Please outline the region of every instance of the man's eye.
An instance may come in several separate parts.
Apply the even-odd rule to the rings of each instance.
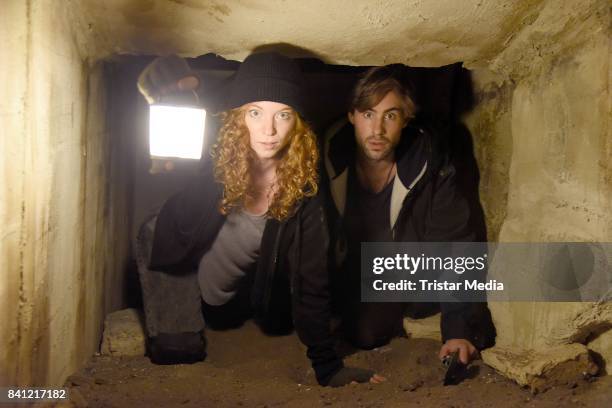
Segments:
[[[248,115],[252,118],[257,118],[262,114],[256,109],[251,109],[249,110],[248,111]]]
[[[372,112],[364,112],[363,115],[364,118],[369,119],[373,117],[373,116]]]
[[[390,120],[395,120],[397,117],[396,113],[388,113],[385,115],[385,119]]]
[[[287,120],[291,119],[292,115],[290,112],[280,112],[277,114],[277,118],[283,120]]]

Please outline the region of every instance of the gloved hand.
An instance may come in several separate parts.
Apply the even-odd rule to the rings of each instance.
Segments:
[[[175,55],[170,56],[157,58],[148,65],[139,76],[137,84],[139,90],[143,95],[149,104],[159,102],[163,96],[179,91],[188,91],[197,89],[199,85],[199,78],[194,74],[185,60]]]
[[[375,375],[374,371],[370,370],[353,367],[343,367],[334,375],[333,375],[328,384],[329,386],[334,387],[340,387],[349,384],[353,382],[362,383],[369,382]]]

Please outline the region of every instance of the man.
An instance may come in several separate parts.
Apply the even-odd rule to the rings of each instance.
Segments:
[[[391,65],[370,69],[357,84],[352,96],[348,118],[349,123],[336,124],[327,134],[325,146],[325,162],[333,204],[331,211],[332,229],[335,233],[337,266],[335,298],[341,315],[344,334],[353,345],[367,349],[383,345],[403,330],[402,321],[408,305],[399,303],[360,303],[360,258],[361,242],[437,242],[472,241],[476,238],[468,225],[470,212],[466,202],[455,188],[455,169],[438,149],[434,133],[410,121],[415,115],[416,107],[409,90],[401,75],[403,65]],[[460,303],[442,303],[441,329],[443,341],[439,357],[458,351],[460,360],[466,364],[477,354],[477,349],[492,345],[494,334],[489,330],[489,336],[483,339],[472,321],[474,306]],[[413,310],[425,306],[411,304]]]

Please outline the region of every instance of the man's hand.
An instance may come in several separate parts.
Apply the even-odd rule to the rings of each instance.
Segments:
[[[159,102],[163,96],[180,91],[191,91],[197,89],[199,85],[199,80],[193,73],[185,60],[175,55],[157,58],[148,65],[139,76],[137,85],[139,90],[143,95],[149,104]]]
[[[439,358],[441,359],[447,355],[457,351],[459,352],[459,359],[462,363],[467,365],[477,354],[477,351],[473,344],[467,339],[448,339],[441,348],[439,354]]]
[[[332,377],[328,385],[332,387],[338,387],[350,384],[364,383],[368,382],[373,384],[377,384],[386,381],[386,378],[377,374],[370,370],[352,367],[344,367]]]

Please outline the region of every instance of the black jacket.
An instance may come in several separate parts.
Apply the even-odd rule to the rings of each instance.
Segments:
[[[282,222],[271,219],[267,221],[263,234],[252,294],[253,305],[257,317],[264,328],[276,320],[286,318],[292,319],[296,331],[301,341],[305,344],[319,383],[325,386],[333,375],[342,368],[342,361],[335,353],[330,332],[330,295],[327,256],[329,238],[324,211],[319,196],[303,200],[292,217]],[[226,218],[217,209],[223,191],[222,186],[214,180],[212,165],[209,165],[185,190],[169,199],[164,205],[157,220],[150,267],[170,273],[180,273],[197,269],[200,259],[210,248]]]
[[[470,212],[467,202],[455,188],[455,170],[443,154],[441,145],[434,131],[423,126],[410,124],[405,128],[395,152],[397,168],[397,174],[393,182],[390,210],[390,218],[393,240],[397,242],[433,242],[474,241],[475,235],[468,224]],[[329,185],[329,190],[334,204],[331,210],[332,230],[334,231],[336,264],[343,265],[343,253],[337,248],[345,248],[342,221],[346,200],[349,168],[354,165],[356,153],[356,144],[353,125],[344,120],[335,124],[327,133],[325,145],[325,164]],[[470,326],[465,312],[469,309],[469,305],[462,303],[440,303],[442,313],[441,328],[443,341],[453,338],[472,339]]]

